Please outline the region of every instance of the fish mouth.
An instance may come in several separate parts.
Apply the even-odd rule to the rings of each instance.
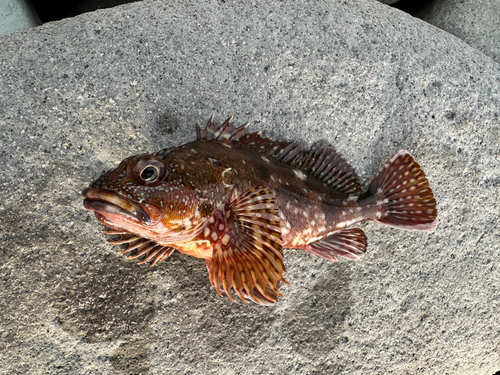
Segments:
[[[81,193],[85,198],[83,204],[86,209],[102,214],[103,213],[118,214],[134,220],[145,225],[153,225],[160,221],[164,214],[159,215],[159,210],[152,207],[150,207],[151,214],[149,214],[141,205],[121,196],[114,192],[106,190],[91,188],[87,188]]]

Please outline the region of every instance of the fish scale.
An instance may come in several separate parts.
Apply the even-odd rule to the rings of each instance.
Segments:
[[[95,212],[96,219],[109,228],[105,233],[119,235],[120,239],[110,243],[127,246],[119,253],[130,254],[128,258],[140,258],[142,263],[157,264],[170,256],[174,250],[205,260],[210,282],[219,295],[225,294],[233,301],[232,292],[243,301],[267,305],[274,304],[280,295],[280,283],[287,283],[284,277],[283,248],[295,248],[332,261],[340,257],[357,261],[366,253],[367,239],[362,229],[351,226],[362,221],[373,220],[394,227],[410,230],[433,230],[437,224],[436,202],[428,181],[419,165],[407,151],[398,151],[384,163],[366,191],[362,191],[358,178],[350,165],[328,144],[319,141],[306,150],[294,141],[278,141],[262,137],[261,133],[248,133],[248,124],[238,127],[232,126],[232,117],[217,127],[212,117],[204,129],[196,125],[197,140],[177,147],[161,150],[156,153],[133,156],[126,159],[116,168],[105,173],[83,192],[85,208]]]

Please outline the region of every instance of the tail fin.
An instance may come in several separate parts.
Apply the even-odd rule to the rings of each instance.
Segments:
[[[413,157],[406,150],[401,150],[389,158],[380,169],[378,174],[370,184],[369,192],[376,197],[377,211],[374,219],[389,226],[411,230],[433,230],[437,225],[437,213],[436,202],[425,174]]]

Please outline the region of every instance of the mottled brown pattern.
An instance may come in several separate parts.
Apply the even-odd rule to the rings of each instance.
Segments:
[[[260,133],[247,133],[247,125],[233,128],[230,118],[218,128],[211,119],[204,129],[197,126],[197,140],[178,147],[125,159],[117,168],[104,174],[84,191],[86,208],[94,211],[99,221],[112,229],[109,233],[121,235],[119,240],[112,243],[128,245],[121,253],[130,253],[132,257],[143,257],[141,263],[149,262],[153,265],[168,257],[174,250],[205,259],[211,283],[219,294],[223,291],[233,300],[231,289],[244,303],[249,300],[262,304],[272,304],[280,294],[278,289],[284,272],[282,247],[297,248],[330,260],[340,256],[353,260],[359,259],[366,251],[367,239],[361,228],[348,228],[362,220],[376,220],[385,224],[412,230],[429,230],[436,226],[436,203],[424,173],[408,152],[400,150],[385,163],[367,191],[363,193],[355,172],[329,145],[320,142],[305,150],[293,141],[275,141],[261,137]]]

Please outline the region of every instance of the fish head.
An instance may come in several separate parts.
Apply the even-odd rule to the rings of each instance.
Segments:
[[[85,208],[94,212],[98,220],[103,224],[115,230],[126,231],[153,240],[158,243],[171,243],[193,234],[205,219],[203,215],[203,203],[196,195],[194,191],[183,185],[181,181],[169,179],[170,174],[169,168],[161,158],[153,154],[144,154],[130,157],[122,161],[118,167],[105,173],[81,193],[85,196],[84,204]]]

